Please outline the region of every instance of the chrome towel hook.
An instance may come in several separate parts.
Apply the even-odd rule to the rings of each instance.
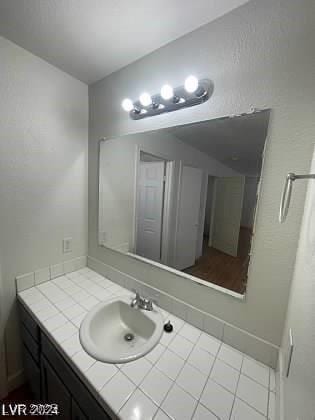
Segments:
[[[294,181],[300,179],[315,179],[315,174],[301,175],[297,175],[293,173],[288,173],[285,182],[284,188],[282,193],[280,206],[279,217],[279,222],[282,223],[285,221],[287,216],[290,204],[291,197],[292,191],[292,186]]]

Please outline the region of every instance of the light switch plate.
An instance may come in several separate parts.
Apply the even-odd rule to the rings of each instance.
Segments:
[[[67,253],[72,252],[72,238],[70,237],[68,238],[64,238],[63,241],[63,253]]]

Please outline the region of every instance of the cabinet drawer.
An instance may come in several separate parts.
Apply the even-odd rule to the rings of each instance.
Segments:
[[[23,345],[23,357],[24,371],[34,398],[35,400],[40,401],[41,397],[41,388],[40,369],[39,369],[31,355],[27,349],[25,345]]]
[[[19,307],[20,317],[23,324],[36,342],[39,343],[40,339],[40,331],[38,326],[31,316],[30,316],[21,303],[19,303]]]
[[[34,340],[32,336],[28,331],[26,327],[22,323],[21,330],[22,340],[24,345],[32,356],[34,360],[38,365],[39,363],[39,347],[38,343]]]
[[[42,352],[51,364],[62,381],[77,401],[84,401],[84,412],[88,419],[93,420],[110,420],[111,418],[99,404],[89,391],[87,388],[77,375],[63,358],[59,352],[49,340],[45,334],[41,335]],[[110,412],[109,407],[108,410]]]

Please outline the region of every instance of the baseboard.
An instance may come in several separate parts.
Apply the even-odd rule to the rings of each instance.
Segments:
[[[8,377],[8,391],[9,393],[21,386],[25,383],[25,381],[24,370],[22,369],[17,372],[13,374]]]
[[[211,314],[202,311],[161,290],[155,288],[144,283],[93,257],[88,257],[87,263],[90,268],[120,285],[130,290],[138,290],[145,295],[156,297],[160,307],[192,324],[202,330],[214,336],[251,357],[275,369],[277,365],[279,348],[271,343],[266,341],[219,318]]]

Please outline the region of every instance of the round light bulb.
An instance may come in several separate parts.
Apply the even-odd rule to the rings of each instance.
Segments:
[[[126,112],[130,112],[134,107],[133,103],[129,98],[125,98],[122,102],[122,107]]]
[[[194,76],[188,76],[185,81],[184,88],[185,86],[185,90],[189,93],[192,93],[196,91],[198,88],[199,83],[197,78]]]
[[[162,86],[161,91],[161,96],[164,100],[168,100],[174,97],[174,92],[172,86],[166,84]]]
[[[146,93],[142,93],[139,98],[141,104],[146,107],[152,104],[152,100],[151,96],[148,93],[144,92]]]

